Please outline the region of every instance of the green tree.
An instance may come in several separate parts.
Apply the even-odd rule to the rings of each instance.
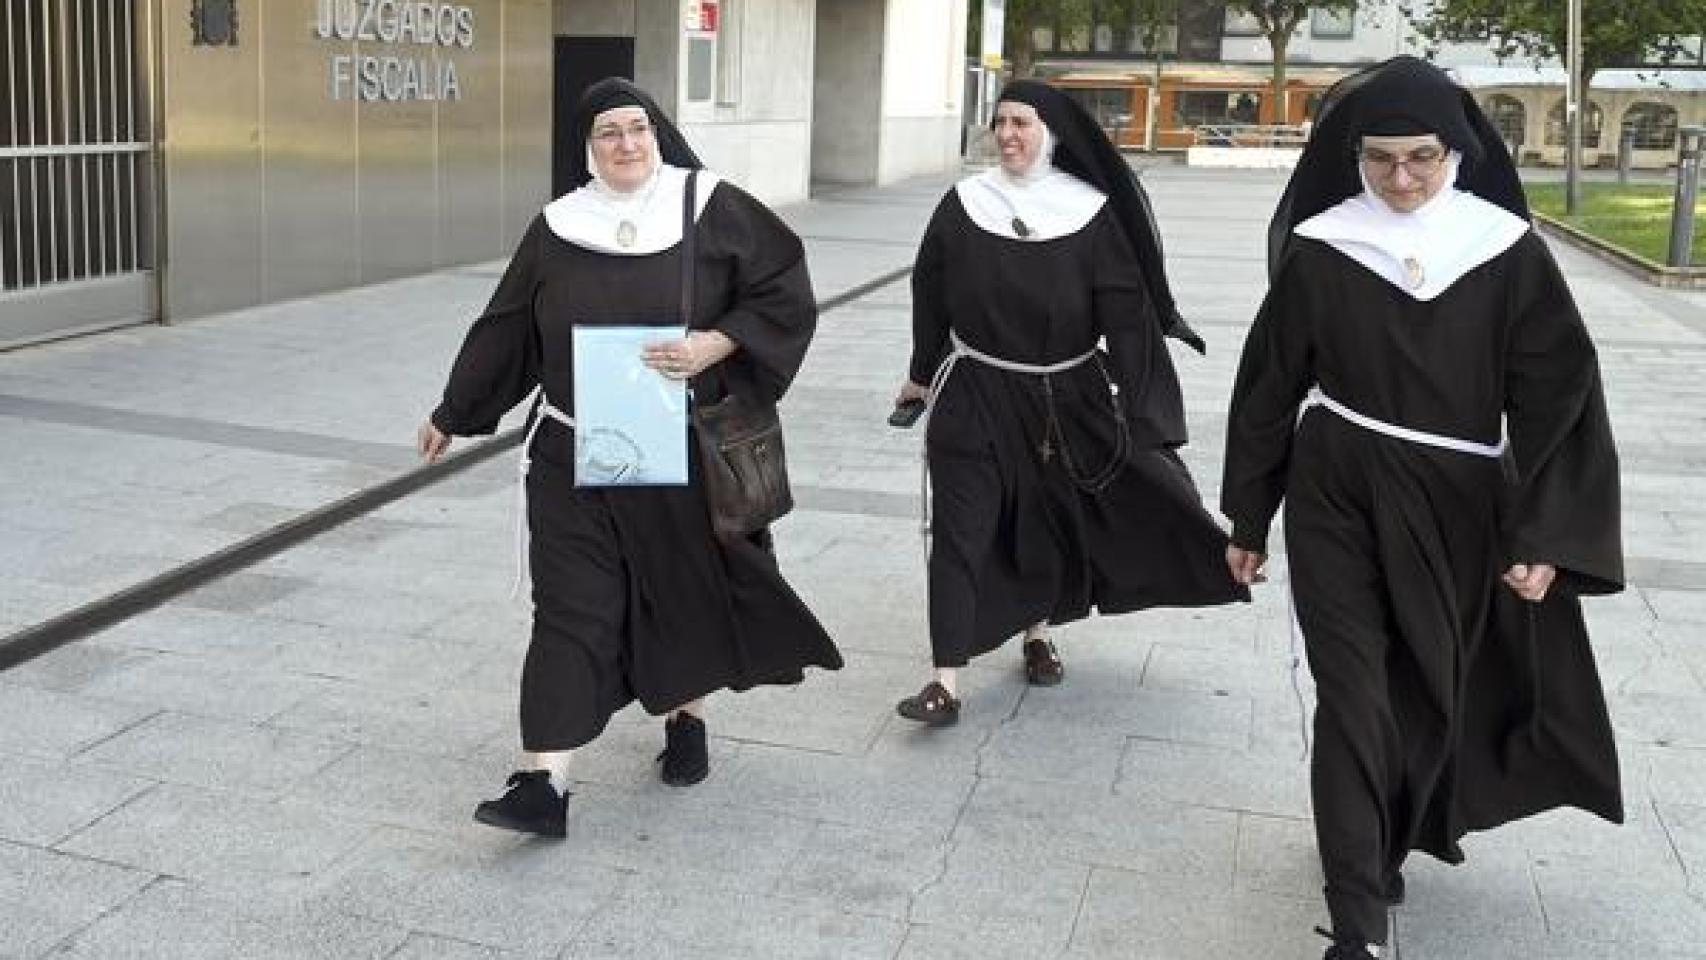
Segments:
[[[1179,0],[1006,0],[1004,16],[1004,54],[1017,78],[1033,73],[1035,58],[1033,35],[1038,28],[1050,28],[1057,38],[1091,30],[1100,23],[1115,27],[1116,33],[1139,30],[1145,38],[1155,37],[1162,28],[1175,22]],[[982,4],[977,0],[970,0],[972,5],[968,28],[967,54],[975,57],[980,53]]]
[[[1500,59],[1523,57],[1539,62],[1556,57],[1562,62],[1567,44],[1567,4],[1561,0],[1405,0],[1400,7],[1432,47],[1448,41],[1490,42]],[[1585,89],[1598,69],[1618,65],[1638,65],[1651,58],[1667,64],[1684,51],[1680,36],[1706,31],[1706,0],[1582,0],[1582,81]]]
[[[1357,10],[1359,0],[1227,0],[1227,11],[1247,15],[1255,20],[1270,45],[1273,59],[1271,90],[1276,122],[1284,122],[1283,108],[1286,102],[1287,57],[1289,44],[1297,28],[1310,14],[1311,8],[1343,13]],[[1549,0],[1535,0],[1543,4]]]

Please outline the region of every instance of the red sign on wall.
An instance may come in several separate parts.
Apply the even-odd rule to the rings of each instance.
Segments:
[[[686,29],[691,32],[712,33],[717,32],[719,23],[719,0],[689,0],[686,7]]]

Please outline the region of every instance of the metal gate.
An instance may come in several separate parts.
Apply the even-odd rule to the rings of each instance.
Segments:
[[[137,6],[133,0],[5,0],[0,29],[0,253],[0,346],[48,338],[69,332],[152,319],[154,312],[152,218],[147,208],[152,169],[144,97],[149,66],[139,61]]]

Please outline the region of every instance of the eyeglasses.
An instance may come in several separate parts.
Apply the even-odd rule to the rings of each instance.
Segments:
[[[591,137],[597,143],[607,146],[616,146],[626,137],[638,142],[643,142],[652,135],[652,126],[646,121],[637,121],[625,127],[614,125],[601,126],[593,131]]]
[[[1404,156],[1397,156],[1382,150],[1362,148],[1357,155],[1368,171],[1378,177],[1392,176],[1400,166],[1413,178],[1424,179],[1431,176],[1440,169],[1447,157],[1446,151],[1430,147],[1426,147]]]

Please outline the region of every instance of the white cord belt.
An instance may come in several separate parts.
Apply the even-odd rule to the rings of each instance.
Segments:
[[[1351,423],[1384,436],[1442,449],[1491,458],[1500,458],[1508,445],[1503,437],[1496,445],[1435,434],[1389,423],[1363,414],[1331,398],[1315,386],[1310,389],[1298,411],[1298,420],[1311,408],[1323,407]],[[1304,759],[1309,755],[1311,741],[1302,692],[1296,676],[1301,665],[1298,647],[1302,633],[1296,610],[1295,595],[1287,582],[1288,616],[1290,623],[1292,685],[1299,707]]]
[[[540,401],[531,424],[521,445],[518,462],[517,503],[515,526],[516,570],[510,593],[511,599],[517,599],[528,576],[527,549],[528,545],[527,502],[526,482],[532,462],[531,447],[539,428],[548,418],[573,429],[576,421],[546,400],[540,392]]]
[[[1353,424],[1383,435],[1423,445],[1491,458],[1500,458],[1506,450],[1506,442],[1503,438],[1495,445],[1435,434],[1389,423],[1363,414],[1329,397],[1318,386],[1311,388],[1299,409],[1299,418],[1312,407],[1324,407]]]
[[[967,345],[956,332],[949,330],[950,351],[938,367],[929,385],[925,411],[920,419],[921,459],[920,489],[921,495],[921,535],[929,536],[931,525],[928,454],[925,443],[929,418],[937,399],[960,361],[967,359],[1008,372],[1039,376],[1065,372],[1091,360],[1096,354],[1095,347],[1075,357],[1050,364],[1029,364],[997,357]]]

